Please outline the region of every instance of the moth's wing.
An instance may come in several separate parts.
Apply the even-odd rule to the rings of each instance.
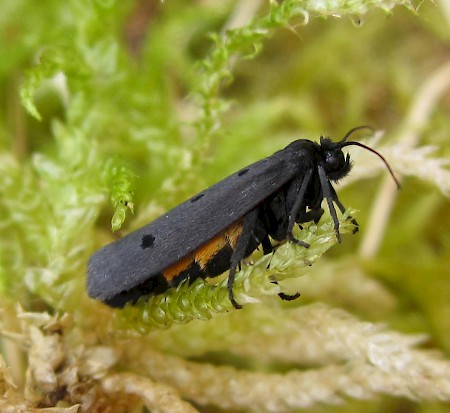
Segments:
[[[92,255],[88,265],[87,288],[90,296],[104,301],[108,300],[121,292],[126,291],[141,284],[148,279],[164,270],[201,246],[235,222],[290,180],[296,172],[295,153],[286,148],[233,174],[189,199],[147,225],[104,247]]]

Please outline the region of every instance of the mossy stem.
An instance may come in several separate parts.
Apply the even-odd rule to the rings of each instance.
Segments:
[[[404,121],[399,128],[397,142],[412,147],[419,143],[420,136],[426,125],[438,101],[450,87],[450,62],[447,62],[434,71],[425,81],[419,89],[414,99],[410,109]],[[369,223],[366,231],[366,235],[362,241],[359,252],[360,256],[364,258],[369,258],[374,257],[377,253],[381,244],[391,213],[397,194],[397,189],[388,175],[381,184],[370,214]]]

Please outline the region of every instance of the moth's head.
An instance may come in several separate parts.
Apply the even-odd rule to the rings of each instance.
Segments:
[[[357,141],[347,141],[347,140],[353,132],[363,129],[367,129],[371,130],[371,128],[367,126],[360,126],[352,129],[343,137],[343,139],[337,142],[333,142],[328,138],[320,137],[321,166],[324,168],[328,179],[336,181],[348,174],[352,166],[349,155],[344,156],[342,149],[346,146],[350,146],[352,145],[361,147],[377,155],[384,163],[399,189],[400,185],[391,168],[383,156],[375,150]]]
[[[327,138],[320,136],[320,149],[321,163],[329,180],[336,181],[342,178],[348,174],[352,166],[349,154],[345,156],[342,150],[341,142],[334,142]]]

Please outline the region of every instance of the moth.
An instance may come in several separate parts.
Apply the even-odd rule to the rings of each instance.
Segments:
[[[192,281],[199,277],[215,277],[228,270],[228,289],[229,299],[235,308],[242,308],[233,296],[233,284],[240,262],[261,245],[265,255],[273,251],[273,242],[288,241],[306,248],[310,246],[294,237],[293,227],[311,221],[318,222],[324,212],[322,204],[325,199],[333,221],[337,240],[341,242],[339,223],[335,206],[344,214],[345,208],[337,196],[333,183],[347,176],[352,166],[349,154],[344,155],[343,148],[351,145],[361,147],[377,155],[384,163],[397,184],[397,180],[390,166],[381,154],[360,142],[347,140],[351,134],[367,126],[352,128],[338,143],[321,136],[319,143],[305,139],[295,140],[285,148],[264,159],[245,167],[187,200],[150,223],[95,252],[90,259],[88,266],[87,289],[90,296],[114,307],[122,307],[129,302],[134,302],[141,296],[162,293],[187,278]]]

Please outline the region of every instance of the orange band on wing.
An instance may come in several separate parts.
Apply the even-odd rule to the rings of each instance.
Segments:
[[[217,253],[219,251],[227,245],[227,240],[225,234],[221,233],[199,248],[195,253],[195,260],[203,270],[208,263],[208,262],[212,260]]]
[[[187,270],[194,260],[200,267],[203,270],[219,251],[228,245],[233,249],[235,248],[239,237],[242,231],[242,222],[240,219],[239,221],[230,226],[223,232],[217,235],[209,241],[201,246],[194,252],[183,258],[163,271],[163,276],[170,282],[184,271]]]
[[[171,281],[190,266],[194,259],[194,255],[190,254],[189,255],[183,258],[163,271],[163,275],[166,279],[166,280],[170,282]]]
[[[225,234],[227,239],[228,244],[231,246],[233,250],[234,250],[237,244],[238,239],[242,232],[243,227],[242,222],[242,220],[240,220],[234,224],[227,229]]]
[[[218,252],[228,245],[230,245],[233,250],[242,231],[242,226],[241,221],[239,221],[229,227],[222,233],[218,235],[202,246],[195,252],[195,260],[203,270],[210,261],[211,261]]]

